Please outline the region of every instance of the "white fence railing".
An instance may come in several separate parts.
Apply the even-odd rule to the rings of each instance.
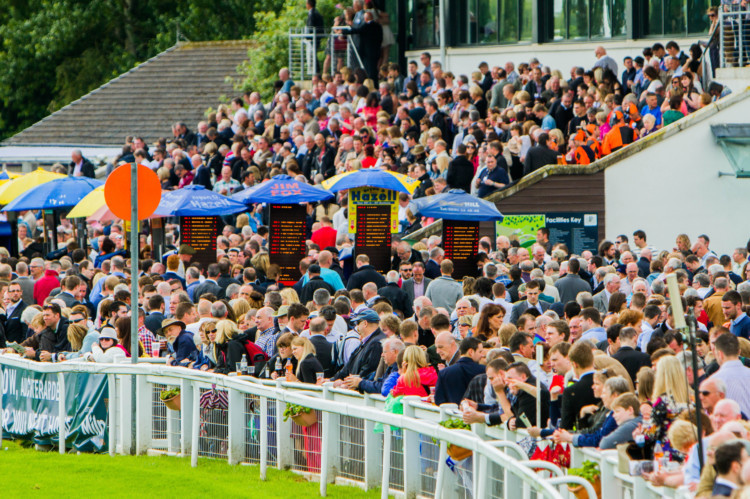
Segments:
[[[0,354],[0,365],[44,373],[56,373],[59,381],[68,372],[108,374],[109,387],[109,454],[128,453],[132,446],[131,425],[135,417],[135,449],[138,454],[165,454],[190,458],[193,466],[197,466],[199,457],[226,459],[229,464],[259,464],[261,479],[265,479],[268,467],[289,469],[320,482],[320,493],[325,496],[328,483],[336,482],[368,489],[380,487],[383,496],[474,498],[567,498],[567,484],[585,483],[581,478],[567,476],[555,465],[529,460],[516,442],[522,436],[503,428],[473,425],[473,431],[449,430],[436,423],[456,414],[456,406],[446,405],[439,408],[413,397],[404,399],[404,415],[384,411],[384,398],[336,389],[330,384],[319,386],[219,375],[181,368],[149,364],[38,363]],[[588,458],[600,463],[602,472],[602,498],[651,499],[676,496],[674,489],[650,487],[643,479],[618,473],[616,453],[573,449],[573,466]],[[281,417],[288,402],[316,409],[319,423],[306,429]],[[181,411],[167,410],[158,395],[164,388],[177,386],[181,388]],[[200,395],[213,388],[227,394],[227,407],[201,408]],[[474,455],[449,467],[447,449],[449,443],[472,450]],[[59,452],[65,452],[65,430],[62,424]],[[65,390],[58,389],[59,407],[65,408]],[[131,405],[132,383],[135,383],[135,408]],[[4,385],[0,369],[0,387]]]

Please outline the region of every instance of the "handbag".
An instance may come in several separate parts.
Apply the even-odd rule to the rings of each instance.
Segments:
[[[225,410],[228,409],[228,395],[226,391],[222,391],[216,390],[216,385],[212,383],[211,389],[205,392],[200,396],[199,405],[201,409],[221,409]]]

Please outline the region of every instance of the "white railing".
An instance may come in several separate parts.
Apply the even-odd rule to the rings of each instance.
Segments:
[[[57,375],[59,383],[63,383],[63,373],[78,372],[107,374],[109,385],[109,454],[129,453],[132,445],[131,424],[135,417],[135,449],[137,454],[165,454],[190,458],[193,466],[198,466],[198,456],[226,459],[229,464],[257,464],[264,480],[269,466],[292,470],[320,483],[320,493],[325,496],[328,483],[334,482],[358,486],[364,489],[381,488],[382,496],[492,498],[568,497],[567,484],[583,484],[593,494],[590,484],[576,477],[569,477],[554,465],[537,461],[531,462],[515,442],[523,436],[503,428],[473,425],[472,431],[449,430],[436,423],[457,414],[456,405],[444,405],[439,408],[413,397],[404,398],[404,415],[384,411],[384,398],[332,388],[332,384],[321,386],[220,375],[187,369],[148,364],[38,363],[10,355],[0,355],[0,365]],[[602,498],[655,499],[659,497],[675,497],[674,489],[650,487],[642,478],[620,474],[617,470],[617,455],[610,452],[573,449],[572,465],[579,465],[585,458],[599,462],[602,472]],[[318,410],[318,424],[308,430],[281,418],[287,402]],[[228,408],[200,408],[200,395],[213,387],[227,394]],[[158,397],[162,389],[175,386],[181,389],[181,411],[167,410]],[[447,444],[452,444],[473,450],[473,457],[457,462],[452,470],[447,463]],[[65,408],[65,389],[57,390],[61,416]],[[131,404],[132,382],[136,388],[135,408]],[[60,436],[60,453],[65,452],[65,434]],[[376,432],[376,423],[382,424],[382,433]]]
[[[289,59],[288,66],[292,78],[302,80],[310,79],[314,75],[325,71],[332,75],[343,66],[353,69],[364,67],[353,37],[346,30],[320,30],[316,33],[311,32],[309,28],[293,28],[289,30],[288,47]],[[324,61],[322,67],[319,58],[322,54]]]
[[[750,10],[738,10],[743,8],[738,4],[727,7],[739,9],[737,10],[724,11],[721,7],[719,10],[719,23],[717,29],[720,29],[719,36],[720,65],[722,68],[741,67],[746,66],[750,60]]]

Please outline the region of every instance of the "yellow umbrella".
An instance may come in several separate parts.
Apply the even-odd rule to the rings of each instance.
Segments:
[[[33,188],[56,179],[65,178],[65,175],[50,172],[40,168],[39,169],[15,179],[0,186],[0,205],[7,205],[17,197]]]
[[[92,191],[79,201],[66,217],[69,218],[83,218],[88,217],[94,214],[106,204],[104,192],[104,186],[100,186]]]
[[[4,172],[0,172],[0,185],[4,184],[14,179],[18,178],[23,175],[21,174],[8,172],[6,171],[2,171]]]

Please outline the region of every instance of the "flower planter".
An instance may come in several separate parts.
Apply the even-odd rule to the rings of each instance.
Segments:
[[[181,411],[181,394],[178,394],[168,399],[162,400],[168,409],[177,411]]]
[[[453,444],[449,444],[447,450],[448,455],[455,461],[460,461],[466,459],[472,455],[472,450],[464,448]]]
[[[292,420],[298,425],[302,427],[308,427],[314,425],[317,421],[317,413],[313,410],[309,410],[311,411],[306,413],[304,412],[300,413],[294,416],[292,416]]]
[[[578,485],[574,486],[569,484],[568,489],[579,499],[595,499],[589,497],[587,492],[583,485]],[[597,476],[596,480],[592,484],[597,498],[601,498],[601,483],[600,476]]]

